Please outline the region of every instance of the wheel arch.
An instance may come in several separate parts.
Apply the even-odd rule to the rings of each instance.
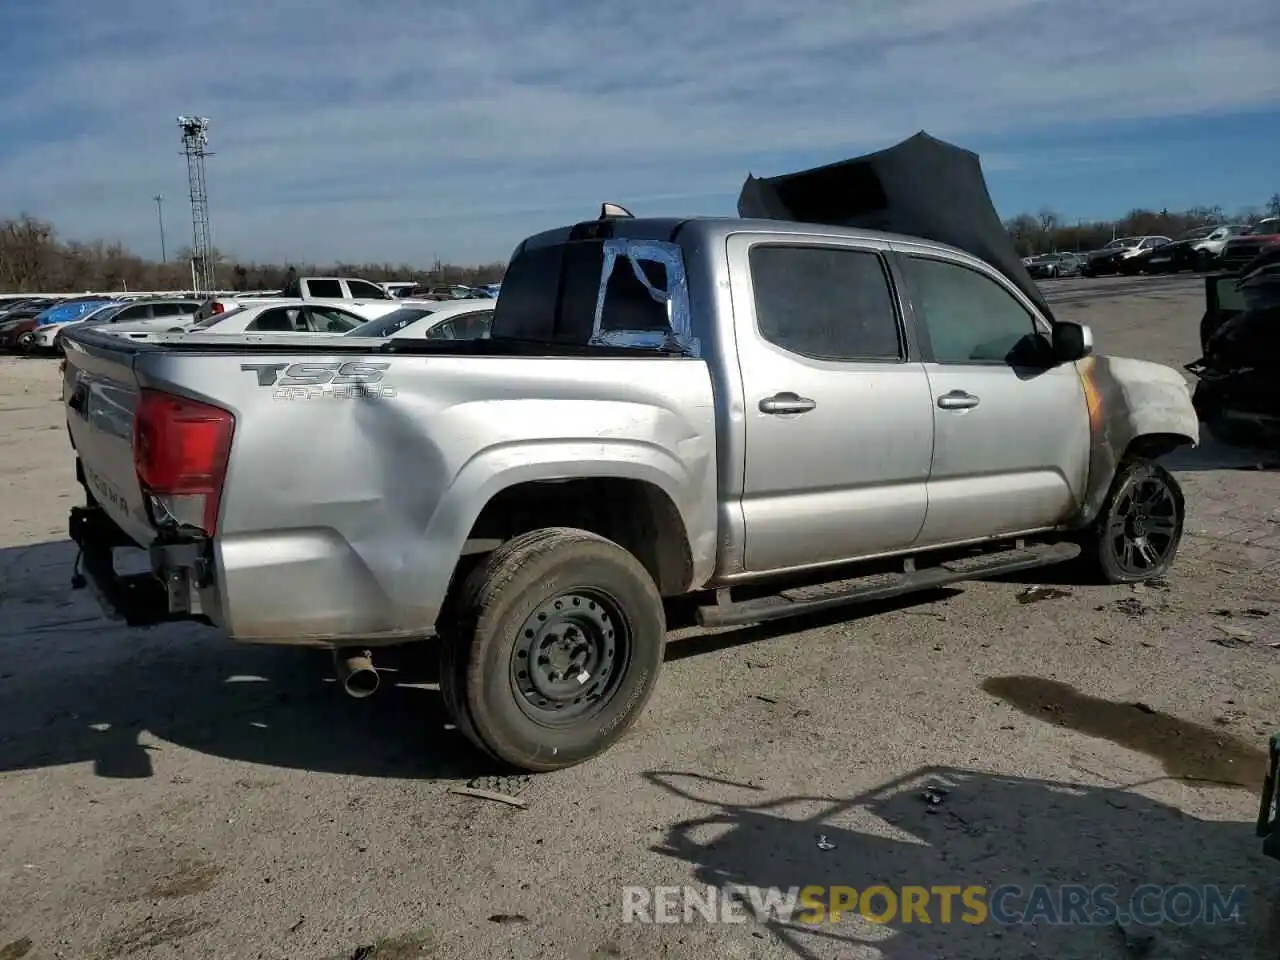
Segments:
[[[1180,373],[1164,365],[1125,358],[1089,357],[1078,365],[1085,389],[1090,421],[1090,463],[1085,493],[1071,526],[1084,526],[1092,522],[1102,508],[1120,465],[1127,459],[1137,456],[1154,460],[1182,447],[1199,445],[1199,421],[1185,380]]]

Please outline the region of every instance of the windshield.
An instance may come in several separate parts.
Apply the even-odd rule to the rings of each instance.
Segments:
[[[1270,218],[1259,222],[1249,227],[1244,231],[1244,235],[1256,236],[1274,234],[1280,232],[1280,219],[1274,218]]]
[[[1102,249],[1106,250],[1121,249],[1130,247],[1136,245],[1138,241],[1136,238],[1119,238],[1105,245]]]
[[[1180,240],[1192,240],[1206,238],[1216,232],[1219,228],[1209,226],[1193,229],[1186,232],[1179,237]]]
[[[229,317],[244,311],[246,307],[240,306],[225,312],[214,314],[198,321],[192,325],[192,329],[205,329]]]
[[[429,308],[421,307],[403,307],[379,318],[356,327],[348,332],[347,336],[374,337],[386,337],[402,329],[409,324],[432,312]]]

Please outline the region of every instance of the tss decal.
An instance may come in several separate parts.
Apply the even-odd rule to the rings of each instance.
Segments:
[[[360,361],[300,363],[288,364],[241,364],[241,371],[256,373],[258,385],[262,387],[298,387],[371,385],[379,383],[390,365],[386,362],[374,363]]]

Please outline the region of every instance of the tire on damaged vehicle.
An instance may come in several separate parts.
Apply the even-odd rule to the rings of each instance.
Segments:
[[[1185,525],[1185,500],[1180,486],[1172,474],[1158,463],[1141,457],[1127,457],[1118,467],[1109,493],[1099,514],[1083,538],[1082,560],[1091,576],[1106,584],[1132,584],[1164,576],[1174,563]]]
[[[613,542],[588,531],[571,528],[548,528],[517,536],[494,551],[465,579],[450,615],[441,622],[440,691],[455,725],[472,743],[500,761],[533,773],[573,766],[607,751],[634,724],[652,694],[665,652],[665,620],[662,599],[651,576],[634,556]]]

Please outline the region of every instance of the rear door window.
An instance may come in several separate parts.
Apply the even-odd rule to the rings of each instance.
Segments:
[[[749,257],[758,331],[766,341],[791,353],[815,359],[842,361],[869,360],[902,360],[905,355],[902,336],[885,265],[877,252],[844,248],[786,244],[761,244],[751,247]]]
[[[313,298],[322,299],[343,299],[342,285],[338,279],[316,279],[307,282],[309,295]]]
[[[488,337],[493,311],[478,311],[473,313],[464,314],[453,317],[431,328],[426,335],[426,339],[441,340],[464,340],[483,339]]]
[[[353,298],[385,300],[393,298],[386,291],[371,282],[360,280],[348,280],[347,285]]]
[[[246,326],[246,331],[259,332],[292,332],[297,329],[295,325],[300,318],[301,310],[295,307],[282,307],[267,310]]]
[[[346,333],[364,324],[364,319],[338,309],[329,307],[312,307],[307,310],[307,326],[312,332],[333,333]]]
[[[149,304],[134,304],[124,308],[113,317],[110,322],[117,323],[140,321],[152,318],[151,307]]]

